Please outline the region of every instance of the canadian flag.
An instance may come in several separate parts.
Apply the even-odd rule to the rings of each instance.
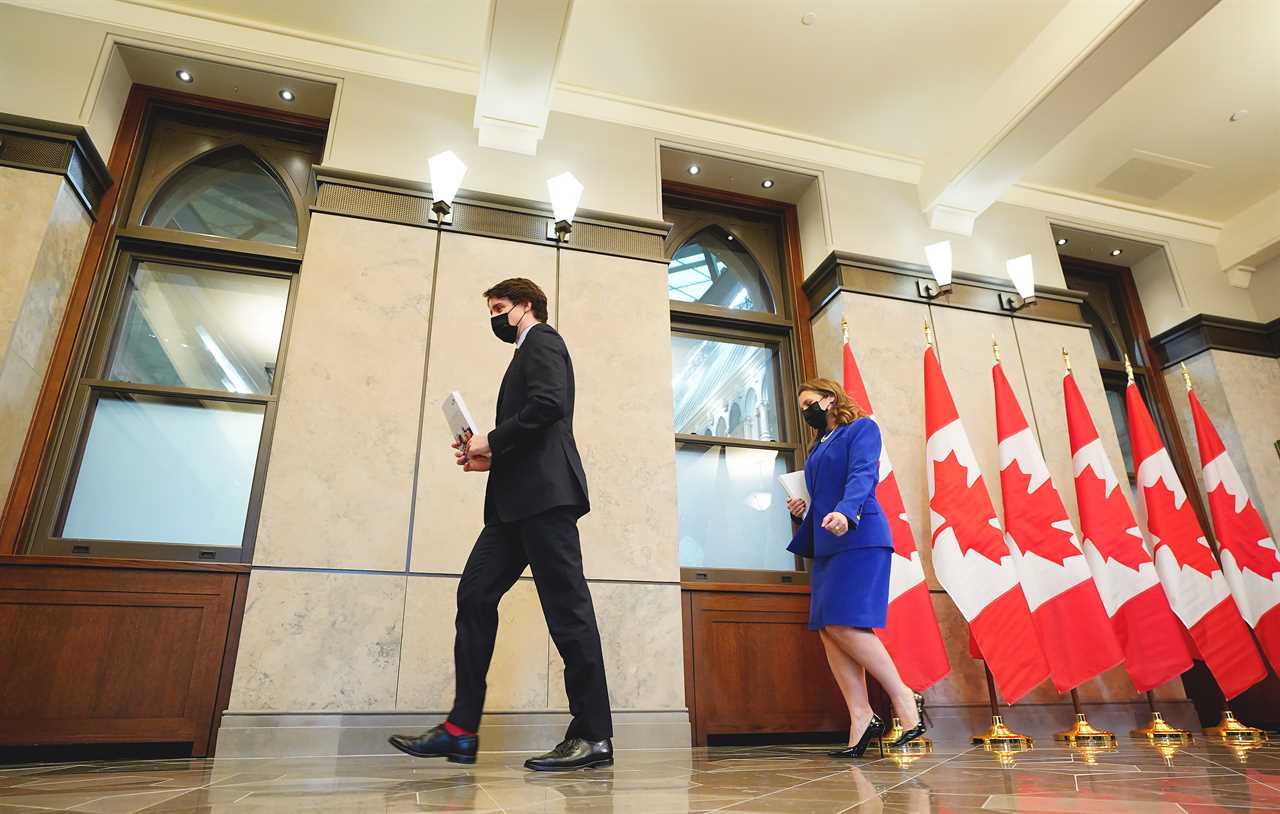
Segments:
[[[957,411],[932,345],[924,354],[926,451],[931,520],[932,560],[937,577],[970,625],[971,640],[976,643],[1004,699],[1012,705],[1050,674],[1038,641],[1010,550],[1006,543],[976,458]]]
[[[1277,546],[1254,505],[1214,426],[1193,391],[1188,393],[1199,448],[1204,483],[1215,532],[1220,549],[1221,567],[1231,594],[1246,622],[1253,628],[1272,667],[1280,671],[1280,558],[1277,554]]]
[[[1059,693],[1064,693],[1118,664],[1124,659],[1070,520],[1033,433],[998,361],[992,368],[1006,537],[1054,684]]]
[[[916,692],[921,692],[950,673],[950,666],[930,596],[919,554],[905,509],[904,502],[886,449],[882,444],[876,497],[890,525],[894,549],[891,565],[889,599],[886,627],[875,631],[887,649],[903,681]],[[870,415],[872,410],[867,391],[847,338],[844,345],[844,389]]]
[[[1254,642],[1229,593],[1227,581],[1211,551],[1183,487],[1134,382],[1127,386],[1126,397],[1132,449],[1153,547],[1156,570],[1171,605],[1228,700],[1266,677],[1267,671]]]
[[[1192,668],[1192,657],[1183,627],[1169,605],[1151,557],[1072,373],[1065,373],[1063,385],[1077,499],[1086,560],[1125,657],[1125,669],[1136,690],[1141,693],[1161,685]]]

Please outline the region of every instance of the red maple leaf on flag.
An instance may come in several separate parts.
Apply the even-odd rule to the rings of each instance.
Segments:
[[[1270,537],[1254,505],[1250,502],[1239,512],[1234,511],[1236,497],[1227,491],[1224,483],[1220,483],[1218,487],[1208,495],[1218,541],[1223,548],[1231,552],[1240,569],[1247,569],[1267,580],[1280,572],[1280,562],[1274,549],[1259,545],[1258,541]]]
[[[891,470],[877,488],[877,499],[888,520],[895,553],[908,559],[917,551],[913,535],[909,523],[904,519],[905,509],[894,473]]]
[[[1046,478],[1034,492],[1029,492],[1030,475],[1022,471],[1016,460],[1000,473],[1006,508],[1006,529],[1016,545],[1025,553],[1033,552],[1062,566],[1066,558],[1079,555],[1081,551],[1072,541],[1073,534],[1051,525],[1069,520],[1051,479]]]
[[[956,536],[962,556],[971,549],[998,564],[1009,552],[1000,531],[990,523],[995,515],[983,480],[980,476],[968,485],[968,471],[954,451],[941,461],[933,464],[935,493],[930,502],[931,509],[945,519],[934,535],[950,527]]]
[[[1082,518],[1082,531],[1105,558],[1114,560],[1136,571],[1151,559],[1144,546],[1141,537],[1128,533],[1128,529],[1135,526],[1130,510],[1119,488],[1113,488],[1108,497],[1106,490],[1107,484],[1090,466],[1076,478],[1076,492]],[[1100,528],[1107,536],[1100,540],[1093,532]]]
[[[1218,570],[1218,566],[1208,546],[1200,542],[1203,534],[1188,502],[1184,501],[1180,509],[1176,507],[1173,493],[1161,478],[1145,490],[1150,528],[1157,550],[1163,546],[1169,548],[1180,565],[1188,566],[1209,577]]]

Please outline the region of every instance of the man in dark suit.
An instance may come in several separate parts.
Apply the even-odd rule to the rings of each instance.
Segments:
[[[468,472],[489,472],[482,530],[464,569],[458,591],[454,661],[456,681],[454,706],[445,723],[417,736],[394,735],[389,742],[399,750],[420,757],[443,756],[453,762],[474,764],[488,671],[496,639],[499,600],[514,585],[526,566],[530,566],[549,631],[565,664],[565,681],[572,719],[563,742],[547,754],[526,761],[526,768],[539,771],[558,771],[613,765],[612,724],[601,645],[590,594],[583,571],[577,521],[590,510],[586,479],[573,435],[575,386],[571,359],[561,335],[547,324],[547,297],[534,282],[520,278],[505,280],[485,292],[495,336],[517,347],[499,389],[495,430],[455,446],[458,463]]]

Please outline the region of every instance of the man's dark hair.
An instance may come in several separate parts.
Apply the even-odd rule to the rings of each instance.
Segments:
[[[530,280],[523,278],[511,278],[502,281],[485,291],[483,295],[486,300],[499,299],[508,299],[515,307],[525,303],[529,303],[536,319],[544,323],[548,321],[547,297],[541,288]]]

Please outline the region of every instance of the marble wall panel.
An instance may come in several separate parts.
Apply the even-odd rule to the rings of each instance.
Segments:
[[[594,582],[590,586],[602,642],[611,702],[615,710],[660,710],[685,708],[682,628],[679,585]],[[550,654],[549,688],[551,709],[567,709],[568,703],[565,692],[563,663],[553,645]]]
[[[1062,348],[1066,348],[1072,359],[1074,377],[1090,411],[1114,470],[1122,475],[1124,471],[1123,460],[1089,334],[1087,329],[1052,323],[1024,320],[1013,320],[1024,364],[1021,372],[1006,366],[1006,373],[1012,381],[1014,376],[1024,374],[1030,389],[1031,401],[1021,406],[1037,430],[1041,448],[1047,462],[1054,483],[1058,489],[1078,534],[1080,528],[1064,403]],[[1122,490],[1132,507],[1133,495],[1123,483]]]
[[[13,329],[26,297],[27,286],[47,232],[55,201],[64,182],[58,175],[23,170],[0,166],[0,243],[5,249],[0,255],[0,359],[4,358]]]
[[[455,464],[448,430],[439,407],[451,391],[460,391],[482,432],[493,428],[497,391],[514,349],[493,336],[482,292],[503,279],[515,276],[527,277],[545,290],[553,313],[556,302],[555,249],[518,242],[447,233],[441,235],[440,260],[434,309],[418,475],[411,569],[417,572],[460,574],[483,523],[483,502],[487,476],[481,473],[463,473]]]
[[[679,580],[669,304],[664,265],[584,252],[561,253],[559,325],[573,355],[577,387],[575,433],[588,479],[592,510],[581,522],[584,564],[588,578],[674,582]]]
[[[450,577],[409,577],[404,624],[404,643],[401,657],[396,709],[402,711],[446,711],[451,708],[454,692],[453,645],[458,579]],[[486,711],[541,710],[548,708],[548,656],[550,642],[535,587],[531,580],[521,579],[505,597],[499,605],[500,623],[495,651],[489,672]]]
[[[1232,420],[1241,443],[1238,447],[1228,447],[1237,468],[1246,477],[1252,479],[1251,493],[1274,534],[1280,534],[1280,450],[1275,446],[1280,440],[1280,360],[1213,349],[1214,362],[1231,410]],[[1221,419],[1210,413],[1222,432]]]
[[[312,220],[292,326],[255,555],[255,564],[397,570],[405,568],[435,239],[433,230],[318,214]]]
[[[37,374],[24,360],[13,358],[0,365],[0,496],[7,495],[13,479],[42,382],[42,376]]]
[[[850,343],[865,383],[893,466],[931,588],[940,588],[931,568],[927,477],[924,460],[923,369],[924,325],[930,313],[925,304],[844,292],[814,320],[813,326],[818,375],[843,380],[841,317],[847,318],[850,326]]]
[[[255,570],[251,579],[230,705],[234,712],[271,711],[383,711],[395,708],[406,586],[406,576]]]

